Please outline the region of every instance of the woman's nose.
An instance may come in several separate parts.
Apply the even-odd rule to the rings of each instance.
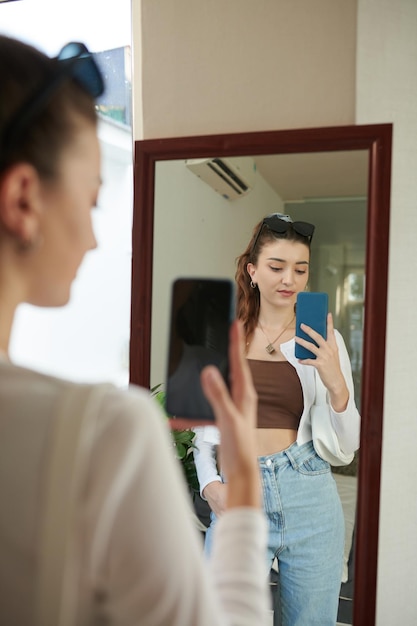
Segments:
[[[289,270],[284,271],[284,272],[282,276],[282,282],[287,285],[292,284],[293,280],[293,275],[292,271],[288,269]]]

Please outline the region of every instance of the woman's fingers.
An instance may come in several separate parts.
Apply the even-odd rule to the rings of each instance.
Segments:
[[[332,314],[330,312],[327,317],[327,338],[325,338],[319,333],[312,328],[305,324],[301,324],[301,329],[310,337],[312,341],[309,341],[300,337],[295,338],[296,343],[306,348],[316,355],[316,356],[320,354],[320,350],[324,348],[329,347],[333,350],[337,345],[334,330]]]
[[[224,380],[218,369],[214,366],[206,366],[201,373],[201,381],[203,390],[206,397],[212,406],[217,421],[223,414],[232,412],[235,410]]]
[[[209,366],[202,371],[201,379],[204,392],[213,409],[218,427],[221,435],[220,454],[220,465],[228,483],[227,496],[227,507],[246,506],[253,506],[259,508],[261,504],[261,495],[259,469],[257,462],[255,434],[257,398],[248,364],[245,357],[242,324],[236,320],[231,327],[229,346],[230,393],[220,373],[215,367]]]
[[[319,333],[311,327],[303,323],[301,325],[301,329],[313,339],[317,343],[320,345],[326,342],[326,338],[325,338]],[[327,319],[327,340],[334,338],[334,328],[332,314],[328,312]],[[297,337],[297,343],[300,343],[299,339],[301,338]]]

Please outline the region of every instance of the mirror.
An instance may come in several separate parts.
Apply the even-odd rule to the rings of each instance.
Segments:
[[[186,160],[213,157],[251,157],[265,180],[271,179],[267,169],[287,173],[279,184],[279,193],[288,212],[296,219],[305,219],[304,211],[311,211],[311,202],[299,203],[300,198],[310,198],[318,211],[318,198],[322,198],[323,227],[316,230],[325,233],[325,214],[332,211],[339,233],[345,232],[345,216],[356,208],[363,213],[355,223],[359,225],[366,249],[364,266],[350,254],[349,270],[343,277],[344,290],[343,303],[339,293],[339,307],[342,317],[349,313],[348,327],[360,331],[363,324],[363,350],[360,354],[361,335],[356,332],[356,367],[361,373],[360,408],[362,419],[356,524],[353,626],[368,626],[375,623],[380,467],[382,427],[385,344],[392,125],[377,125],[279,131],[137,141],[135,148],[135,188],[133,232],[131,341],[130,352],[130,374],[131,382],[150,387],[151,371],[158,359],[157,338],[165,336],[165,328],[151,328],[156,310],[166,312],[169,294],[157,276],[169,275],[176,265],[174,259],[178,241],[177,235],[186,233],[192,247],[193,261],[189,274],[221,275],[234,274],[234,259],[243,248],[258,217],[281,208],[263,208],[252,198],[252,213],[243,229],[236,228],[236,237],[222,239],[233,225],[245,223],[245,213],[237,214],[232,201],[224,200],[225,209],[216,216],[207,209],[205,216],[189,207],[187,216],[175,221],[175,204],[185,204],[185,196],[160,198],[159,175],[172,164],[177,185],[181,176],[188,176],[189,185],[198,185],[214,198],[215,192],[199,180],[185,165]],[[329,183],[337,181],[332,168],[341,159],[347,160],[342,167],[344,190],[339,186],[332,192]],[[333,248],[325,253],[335,253],[326,265],[330,280],[338,274],[337,251]],[[210,244],[210,268],[201,266],[203,241]],[[216,265],[223,249],[227,252],[231,270]],[[155,252],[163,228],[168,229],[162,254]],[[262,195],[276,199],[276,194],[269,182]],[[165,206],[171,212],[165,221],[156,206]],[[291,196],[291,185],[295,182],[298,187],[296,196]],[[320,182],[327,181],[327,188],[320,191]],[[299,182],[306,182],[313,181],[301,190]],[[334,196],[346,198],[337,205]],[[306,173],[308,160],[311,164],[309,177]],[[245,202],[249,203],[251,194],[247,194]],[[359,172],[359,182],[354,180]]]

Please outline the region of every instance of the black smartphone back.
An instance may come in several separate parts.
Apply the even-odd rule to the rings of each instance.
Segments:
[[[296,310],[296,336],[300,337],[314,343],[312,339],[300,328],[301,323],[305,323],[316,331],[327,340],[328,294],[323,292],[302,292],[297,295]],[[299,359],[314,359],[317,357],[311,351],[296,343],[295,346],[295,356]]]
[[[234,283],[227,279],[189,278],[179,278],[172,284],[168,363],[166,383],[166,411],[174,419],[187,419],[198,423],[202,421],[210,422],[214,421],[214,416],[211,408],[203,393],[200,382],[200,371],[209,363],[217,366],[228,383],[228,362],[229,329],[235,313]]]

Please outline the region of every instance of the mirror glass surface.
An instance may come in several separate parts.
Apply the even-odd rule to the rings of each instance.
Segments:
[[[363,326],[364,322],[364,286],[366,255],[366,233],[368,158],[367,151],[344,152],[334,154],[324,153],[281,155],[252,155],[245,157],[230,157],[164,161],[156,164],[154,218],[152,308],[151,388],[166,380],[167,335],[169,324],[169,300],[172,281],[178,277],[195,276],[209,276],[234,277],[236,256],[245,248],[256,223],[270,212],[281,212],[291,215],[294,221],[299,220],[314,223],[316,228],[312,243],[309,287],[310,291],[323,291],[329,294],[329,309],[333,314],[335,326],[342,334],[351,357],[357,406],[360,407]],[[349,467],[335,469],[337,482],[345,514],[346,536],[346,557],[339,613],[339,622],[352,624],[353,569],[348,567],[352,544],[356,506],[357,458]],[[249,189],[237,194],[232,176],[239,176]]]
[[[357,626],[374,624],[376,575],[385,332],[391,130],[391,125],[286,131],[142,141],[136,145],[132,291],[131,380],[147,386],[164,382],[170,289],[173,278],[180,276],[234,276],[236,257],[246,246],[254,226],[265,214],[276,212],[289,213],[293,219],[312,221],[317,229],[313,239],[310,290],[329,292],[330,309],[350,351],[356,386],[357,402],[362,414],[361,447],[358,475],[358,501],[355,530],[355,559],[353,623]],[[222,184],[219,189],[208,171],[207,159],[220,161],[246,182],[249,190],[225,199]],[[195,158],[200,160],[196,169]]]

